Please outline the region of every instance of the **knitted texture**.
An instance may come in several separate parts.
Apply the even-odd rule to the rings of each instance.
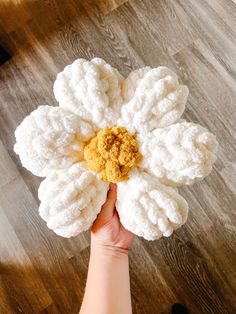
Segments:
[[[139,134],[138,138],[140,146],[140,152],[144,157],[141,162],[140,167],[159,178],[164,183],[174,186],[187,185],[192,184],[196,181],[201,179],[208,175],[212,169],[212,165],[216,158],[215,154],[217,143],[215,136],[203,127],[194,123],[182,122],[163,128],[157,129],[151,132],[144,134]]]
[[[99,58],[94,58],[91,62],[84,59],[79,59],[70,65],[66,66],[63,72],[59,73],[54,84],[54,94],[61,107],[67,108],[84,119],[91,122],[99,128],[102,128],[115,125],[120,114],[120,106],[122,101],[121,94],[121,83],[123,79],[119,72],[108,64],[103,60]]]
[[[145,68],[136,73],[132,76],[128,78],[128,83],[123,85],[127,95],[128,85],[130,90],[126,99],[130,99],[122,108],[122,117],[117,123],[126,126],[131,132],[137,131],[142,133],[153,129],[167,126],[175,122],[182,114],[185,108],[185,104],[187,100],[188,93],[188,89],[186,86],[180,85],[176,74],[166,67],[157,67],[159,68],[149,70]]]
[[[107,128],[103,129],[98,132],[96,137],[92,138],[84,148],[84,157],[86,161],[87,168],[91,170],[100,173],[101,177],[105,181],[117,182],[120,181],[127,180],[130,169],[137,165],[140,161],[142,157],[138,150],[138,143],[134,136],[131,136],[124,127],[115,127],[111,128]]]
[[[24,119],[15,131],[16,141],[14,150],[20,157],[23,166],[38,176],[46,176],[39,189],[39,198],[41,202],[39,213],[50,228],[63,237],[75,236],[91,226],[106,199],[108,183],[102,181],[97,173],[89,171],[88,163],[83,162],[88,143],[106,128],[124,127],[138,142],[136,153],[142,156],[141,162],[132,164],[132,170],[128,170],[125,176],[127,181],[118,182],[117,202],[116,207],[125,228],[149,240],[157,239],[163,236],[168,236],[186,221],[188,209],[187,203],[177,192],[176,186],[191,184],[209,174],[216,157],[217,142],[215,136],[203,127],[190,122],[180,121],[188,97],[188,88],[180,84],[176,74],[166,67],[160,67],[153,69],[146,67],[133,71],[126,79],[102,59],[96,58],[90,61],[78,59],[58,74],[54,86],[54,93],[59,105],[59,107],[41,106]],[[114,150],[119,157],[120,148],[124,144],[121,140],[115,146],[111,138],[104,146],[106,152],[99,155],[95,149],[96,158],[103,158],[107,153],[111,158],[110,164],[114,162]],[[122,170],[111,166],[108,173]],[[124,159],[129,157],[129,149],[124,150],[128,152]]]
[[[151,67],[146,66],[146,67],[141,68],[131,72],[128,76],[122,83],[122,96],[125,103],[129,102],[132,98],[133,97],[137,87],[141,81],[144,77],[147,72],[151,70]]]
[[[87,230],[91,225],[99,212],[101,207],[105,201],[108,188],[108,183],[101,181],[98,176],[87,170],[85,168],[82,163],[77,163],[68,168],[50,173],[48,177],[42,182],[39,188],[39,198],[41,202],[39,209],[40,216],[47,222],[47,226],[60,236],[67,237],[75,236],[81,232]]]
[[[19,156],[23,165],[34,174],[40,176],[47,176],[50,170],[56,170],[60,168],[64,168],[69,166],[81,158],[82,154],[81,146],[82,147],[84,141],[89,139],[94,133],[92,126],[77,116],[65,109],[57,107],[45,106],[40,106],[28,116],[23,121],[17,128],[15,132],[16,142],[14,149]]]
[[[137,171],[131,171],[129,180],[126,182],[118,182],[117,202],[116,207],[121,221],[125,228],[140,236],[141,236],[148,240],[152,240],[160,238],[162,236],[170,236],[174,230],[180,227],[187,220],[188,207],[187,203],[178,193],[175,189],[166,186],[160,183],[158,179],[147,173],[135,170]]]

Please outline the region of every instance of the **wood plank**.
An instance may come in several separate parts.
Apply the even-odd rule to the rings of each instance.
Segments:
[[[0,312],[3,313],[10,313],[14,314],[16,313],[13,306],[10,302],[10,298],[8,294],[6,292],[5,286],[3,282],[2,276],[0,274],[0,301],[1,299],[0,306]]]
[[[18,176],[19,176],[19,172],[18,172],[15,164],[10,157],[3,144],[0,139],[0,157],[1,155],[0,162],[0,188],[4,185],[8,183],[12,180]]]
[[[4,233],[4,238],[0,236],[0,249],[1,253],[0,258],[1,265],[0,274],[2,284],[5,288],[7,296],[10,301],[7,306],[11,307],[11,302],[14,302],[15,306],[22,309],[24,313],[32,313],[32,311],[37,312],[43,309],[53,302],[52,300],[30,260],[4,213],[1,204],[0,209],[0,230]],[[1,311],[1,313],[6,313],[5,311]]]
[[[79,292],[80,296],[80,301],[82,302],[87,276],[87,272],[90,254],[90,247],[88,247],[83,250],[82,250],[77,254],[70,258],[70,263],[73,267],[79,279],[80,283],[80,288],[78,292]]]
[[[185,2],[178,0],[172,2],[179,14],[186,16],[186,22],[188,25],[188,29],[197,34],[197,37],[200,38],[219,62],[223,63],[230,75],[234,78],[236,73],[235,66],[236,55],[235,48],[235,41],[236,37],[235,33],[215,11],[211,6],[204,1],[196,1],[192,0]],[[233,15],[236,10],[234,5],[234,9],[232,8]],[[228,1],[223,1],[226,6],[226,2]]]
[[[10,33],[23,26],[29,21],[31,17],[23,1],[21,0],[2,0],[0,3],[0,23],[6,33]]]
[[[230,164],[223,168],[220,172],[221,175],[227,185],[231,190],[232,192],[236,194],[236,162],[234,162]]]
[[[53,299],[60,312],[65,313],[73,313],[75,306],[80,303],[79,293],[80,285],[76,274],[72,267],[68,262],[69,257],[68,254],[69,246],[66,245],[66,239],[62,240],[46,227],[45,223],[42,221],[37,212],[37,204],[25,184],[21,178],[18,178],[8,184],[3,186],[0,191],[0,199],[1,207],[15,231],[17,237],[21,239],[22,246],[29,257],[35,270],[39,273],[45,287]],[[64,240],[64,245],[62,244]]]
[[[190,239],[189,234],[186,239],[184,236],[184,229],[178,231],[171,239],[160,239],[156,245],[144,242],[146,249],[154,263],[158,263],[159,268],[161,264],[162,273],[164,271],[167,284],[171,285],[177,296],[180,303],[184,303],[193,313],[227,313],[234,309],[231,298],[231,304],[227,302],[227,296],[217,283],[220,280],[216,276],[209,261],[207,261],[205,256],[202,256],[202,248],[200,253],[194,245],[193,239]],[[174,281],[171,280],[170,273],[174,273]],[[205,237],[203,241],[207,241]],[[196,295],[198,301],[196,303]],[[215,264],[213,259],[213,265]]]
[[[130,269],[131,291],[132,298],[133,304],[132,304],[134,313],[141,313],[145,314],[154,313],[170,313],[171,305],[179,301],[177,295],[173,289],[174,278],[170,273],[170,277],[172,277],[173,281],[171,285],[167,283],[160,261],[157,263],[153,261],[146,248],[146,243],[136,237],[132,249],[130,253]],[[155,246],[155,242],[151,243]]]
[[[113,12],[107,16],[102,16],[97,7],[92,7],[86,3],[84,6],[90,18],[103,36],[101,39],[107,47],[113,50],[112,56],[108,55],[105,55],[106,59],[114,66],[118,68],[121,73],[126,76],[133,70],[146,65],[156,67],[160,65],[165,65],[173,68],[175,65],[169,55],[164,52],[160,44],[153,34],[147,31],[146,27],[136,13],[133,7],[128,3],[121,7],[120,7],[118,11]],[[101,57],[105,53],[101,50]],[[114,53],[116,54],[116,58],[114,58]]]
[[[236,30],[236,15],[235,4],[231,1],[226,1],[210,0],[206,0],[207,2],[213,9],[229,27],[234,33]]]
[[[217,168],[220,170],[228,164],[235,160],[235,155],[236,145],[234,137],[235,131],[235,124],[232,117],[235,111],[235,102],[236,94],[232,87],[234,81],[227,73],[225,69],[219,61],[214,57],[209,49],[201,40],[197,40],[192,44],[175,55],[174,58],[177,64],[182,71],[180,74],[183,80],[190,87],[189,104],[184,114],[187,119],[195,121],[207,127],[216,135],[220,145],[219,146],[218,159],[216,163]]]
[[[97,3],[96,3],[103,14],[108,14],[112,11],[118,8],[122,5],[128,1],[129,0],[97,0]]]
[[[141,21],[141,23],[145,26],[147,33],[151,33],[161,45],[164,52],[171,55],[177,52],[197,38],[198,34],[193,29],[189,29],[187,24],[185,22],[185,14],[180,14],[175,10],[175,6],[168,0],[162,1],[156,1],[148,0],[144,1],[140,0],[130,0],[129,3],[134,9],[138,17]]]

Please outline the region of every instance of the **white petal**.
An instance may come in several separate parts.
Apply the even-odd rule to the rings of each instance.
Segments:
[[[47,226],[59,235],[67,238],[78,235],[79,233],[88,229],[92,224],[100,210],[106,199],[109,184],[101,181],[99,177],[86,169],[84,167],[83,163],[76,163],[69,168],[54,172],[51,172],[47,178],[40,185],[38,194],[41,202],[39,209],[40,216],[47,222]]]
[[[58,74],[54,86],[54,94],[61,107],[65,107],[84,119],[85,120],[93,123],[98,128],[102,128],[115,125],[120,114],[122,100],[121,93],[121,85],[123,78],[118,71],[101,59],[96,58],[89,61],[82,59],[78,59],[70,65],[66,66],[62,72]]]
[[[82,153],[81,151],[83,144],[82,142],[87,140],[94,135],[94,131],[90,125],[79,117],[67,110],[59,107],[44,106],[40,106],[22,121],[15,131],[16,143],[13,150],[18,154],[24,167],[31,171],[34,174],[40,176],[46,176],[49,172],[51,170],[67,167],[78,160]]]
[[[128,75],[128,76],[122,83],[122,96],[125,102],[127,102],[131,100],[134,95],[137,88],[140,83],[144,77],[147,72],[151,70],[151,67],[147,66],[133,71]]]
[[[183,113],[187,99],[188,93],[188,87],[179,84],[177,76],[173,71],[165,67],[159,67],[154,69],[144,68],[137,71],[132,75],[132,74],[127,78],[128,82],[123,82],[122,97],[128,101],[122,108],[122,116],[118,123],[119,125],[123,125],[128,128],[130,132],[138,131],[143,133],[158,128],[167,126],[175,122]]]
[[[174,230],[180,227],[186,221],[188,212],[188,206],[184,198],[179,195],[176,189],[161,184],[158,179],[151,175],[137,170],[132,170],[129,175],[129,180],[126,182],[118,182],[117,199],[116,207],[123,225],[126,229],[148,240],[154,240],[164,236],[170,236]]]
[[[216,159],[217,142],[215,136],[206,129],[199,125],[193,123],[181,122],[161,129],[157,129],[151,132],[144,134],[139,134],[137,139],[138,139],[140,146],[140,151],[143,157],[139,167],[158,177],[160,181],[169,185],[176,186],[191,184],[198,180],[202,179],[209,174],[212,169],[212,165]]]

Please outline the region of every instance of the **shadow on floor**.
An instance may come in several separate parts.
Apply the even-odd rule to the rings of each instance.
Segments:
[[[33,266],[26,258],[23,265],[22,261],[18,264],[0,264],[0,313],[22,313],[26,314],[43,313],[53,313],[74,314],[79,312],[83,296],[86,278],[87,268],[87,263],[76,265],[76,270],[73,266],[73,262],[68,261],[58,261],[54,263],[49,262],[48,265],[41,265],[40,262],[36,265]]]
[[[16,1],[18,2],[6,1],[0,2],[0,43],[12,56],[18,49],[23,48],[36,44],[38,40],[41,42],[50,37],[53,36],[54,32],[59,32],[64,27],[72,25],[74,20],[83,19],[87,14],[83,6],[92,1],[90,0],[77,0],[63,1],[57,0],[53,1],[29,0]],[[95,1],[90,6],[96,6]],[[86,10],[90,7],[87,5]]]

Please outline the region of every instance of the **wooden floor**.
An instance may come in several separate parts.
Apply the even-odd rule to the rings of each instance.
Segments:
[[[14,130],[24,117],[41,104],[57,105],[51,90],[55,75],[75,59],[80,57],[89,58],[96,56],[103,58],[126,75],[133,69],[147,65],[153,66],[166,65],[175,70],[190,90],[189,102],[184,117],[207,127],[216,134],[220,145],[218,159],[210,176],[194,186],[181,188],[180,192],[189,202],[190,212],[187,224],[169,238],[151,242],[136,238],[130,257],[130,264],[133,312],[139,314],[170,313],[171,305],[177,302],[184,304],[194,313],[236,313],[236,218],[235,213],[236,167],[236,4],[231,0],[108,0],[104,1],[54,0],[2,0],[0,5],[1,43],[14,56],[0,68],[0,262],[0,313],[58,313],[69,314],[78,313],[83,295],[89,254],[89,232],[74,239],[62,239],[47,229],[37,212],[38,204],[37,191],[40,180],[22,168],[18,158],[13,152]]]

